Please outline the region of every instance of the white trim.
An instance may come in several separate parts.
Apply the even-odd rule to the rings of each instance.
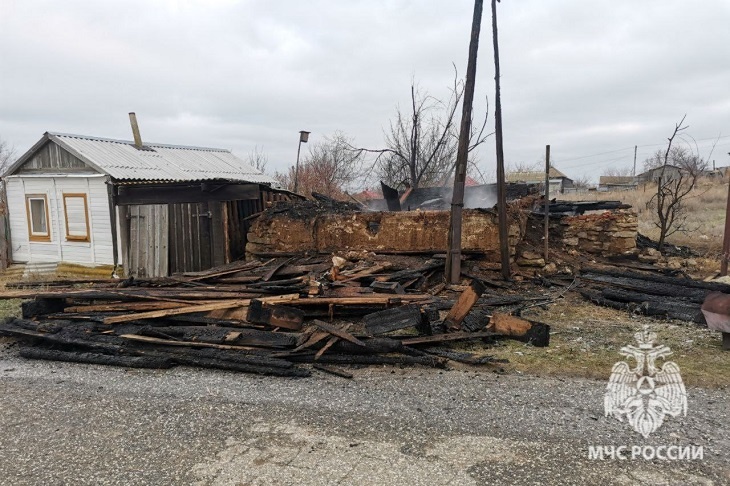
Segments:
[[[90,178],[107,177],[106,174],[93,173],[65,174],[43,173],[44,174],[35,173],[33,174],[17,174],[4,177],[4,179],[8,179],[37,178]]]

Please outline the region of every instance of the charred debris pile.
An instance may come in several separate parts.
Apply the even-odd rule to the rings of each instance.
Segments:
[[[21,356],[28,358],[150,368],[164,368],[181,365],[283,376],[308,376],[314,368],[349,378],[348,365],[418,365],[445,368],[450,361],[479,365],[495,361],[481,350],[493,340],[505,336],[544,346],[549,342],[549,326],[496,312],[495,309],[550,301],[551,295],[500,295],[487,291],[488,282],[477,278],[465,280],[465,286],[446,287],[442,282],[443,260],[396,256],[319,256],[237,262],[203,272],[183,274],[170,278],[83,282],[62,281],[11,283],[0,295],[3,299],[24,299],[21,318],[8,318],[0,324],[0,334],[19,340]],[[451,342],[470,341],[484,346],[470,347],[471,352],[453,349]]]
[[[495,340],[506,337],[541,346],[549,345],[550,329],[547,324],[528,319],[528,309],[549,304],[568,295],[581,295],[593,303],[633,313],[706,325],[700,306],[712,291],[730,293],[730,285],[698,281],[642,258],[642,252],[658,253],[640,239],[641,248],[636,248],[635,223],[619,202],[601,202],[590,207],[591,211],[607,206],[618,213],[569,216],[587,210],[589,205],[555,204],[563,228],[556,238],[551,233],[550,264],[534,265],[539,258],[526,259],[525,255],[541,245],[541,232],[528,229],[517,235],[513,281],[498,281],[495,265],[486,251],[465,254],[462,285],[445,285],[443,276],[445,255],[439,245],[425,245],[429,251],[380,253],[362,249],[323,252],[305,241],[295,256],[283,255],[239,261],[201,272],[181,274],[166,278],[87,281],[10,282],[0,293],[0,299],[22,299],[22,318],[9,318],[0,323],[0,334],[18,340],[21,356],[28,358],[162,369],[180,365],[282,376],[309,376],[314,369],[350,378],[348,367],[371,365],[412,365],[447,367],[450,361],[482,366],[497,361],[483,351]],[[314,201],[280,204],[258,215],[257,224],[276,218],[306,223],[323,215],[339,214],[343,220],[355,221],[356,205],[321,198]],[[361,238],[365,245],[378,241],[375,232],[366,227]],[[615,245],[630,238],[634,244],[629,251]],[[414,235],[402,234],[397,238],[413,245]],[[518,205],[532,212],[529,201],[522,200]],[[413,224],[410,230],[423,233],[422,225]],[[473,231],[485,231],[481,222]],[[426,222],[431,213],[421,214]]]

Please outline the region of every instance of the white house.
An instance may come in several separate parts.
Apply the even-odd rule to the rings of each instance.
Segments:
[[[242,257],[245,244],[246,217],[262,210],[268,201],[291,198],[291,194],[276,189],[276,181],[237,158],[228,150],[209,148],[140,143],[69,134],[45,133],[41,139],[9,168],[3,178],[6,183],[12,258],[15,263],[52,264],[64,262],[93,266],[123,266],[126,273],[141,276],[167,275],[172,272],[201,270]]]

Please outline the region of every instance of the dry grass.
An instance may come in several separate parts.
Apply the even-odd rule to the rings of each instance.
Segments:
[[[725,218],[726,205],[728,194],[728,182],[723,179],[712,179],[704,178],[699,180],[697,185],[686,199],[686,206],[689,216],[689,227],[687,232],[676,233],[666,239],[670,244],[689,246],[711,258],[718,258],[721,253]],[[589,192],[570,194],[565,194],[565,199],[572,200],[619,200],[632,206],[638,213],[639,225],[639,232],[655,240],[659,238],[659,231],[654,222],[655,218],[653,210],[647,208],[647,204],[657,189],[655,184],[646,184],[633,191]]]
[[[526,317],[551,324],[551,342],[548,348],[538,348],[515,341],[503,341],[496,347],[485,352],[499,358],[506,358],[511,362],[503,367],[509,371],[540,375],[580,377],[607,381],[614,363],[623,359],[618,353],[620,347],[634,343],[633,335],[647,323],[658,335],[658,343],[668,345],[674,354],[670,359],[679,364],[685,385],[718,388],[730,387],[730,375],[724,371],[730,369],[730,352],[722,350],[720,333],[686,323],[669,322],[628,315],[627,313],[595,306],[576,296],[569,296],[546,309],[537,311]]]

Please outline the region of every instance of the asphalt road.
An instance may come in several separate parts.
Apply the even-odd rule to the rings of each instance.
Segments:
[[[382,368],[357,370],[353,381],[321,374],[305,379],[283,379],[183,368],[155,371],[23,360],[7,349],[0,352],[0,484],[124,484],[199,484],[203,485],[254,484],[502,484],[602,484],[730,484],[730,390],[689,389],[689,409],[686,417],[671,418],[646,441],[624,423],[603,416],[604,382],[505,375],[486,369],[477,371]],[[590,445],[703,446],[703,460],[589,459]]]

